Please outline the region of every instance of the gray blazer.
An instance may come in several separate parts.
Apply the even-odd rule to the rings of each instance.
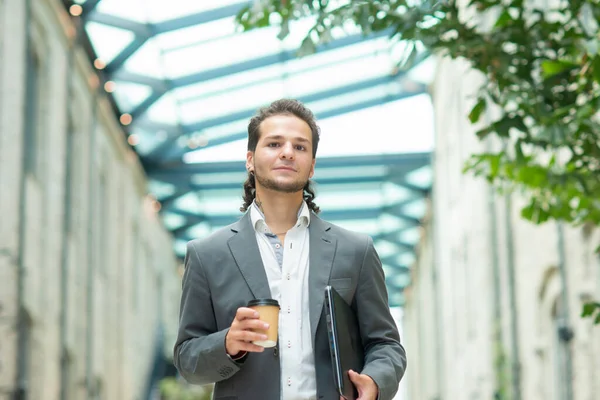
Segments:
[[[190,383],[201,384],[215,383],[214,400],[280,400],[280,366],[277,346],[260,353],[249,353],[243,363],[232,361],[225,352],[225,337],[237,310],[252,298],[270,298],[270,289],[248,212],[239,221],[218,231],[206,238],[190,241],[187,246],[180,313],[180,326],[174,350],[174,363],[181,375]],[[365,353],[365,366],[362,373],[370,376],[380,388],[380,400],[393,399],[406,368],[406,353],[400,342],[399,334],[389,309],[383,269],[370,237],[352,232],[322,220],[312,213],[310,224],[309,284],[310,322],[315,361],[318,399],[340,400],[335,388],[324,314],[324,289],[327,284],[332,285],[356,311]]]

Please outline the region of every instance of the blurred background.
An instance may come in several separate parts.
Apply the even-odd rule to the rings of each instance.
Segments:
[[[599,1],[372,1],[252,0],[0,0],[0,399],[74,399],[189,400],[210,398],[210,387],[194,388],[182,382],[172,364],[186,241],[204,236],[239,219],[249,118],[262,106],[283,97],[300,99],[316,114],[322,131],[314,180],[322,218],[372,237],[383,264],[391,306],[410,362],[396,399],[409,400],[600,400],[600,235],[596,227],[600,219],[600,173]]]

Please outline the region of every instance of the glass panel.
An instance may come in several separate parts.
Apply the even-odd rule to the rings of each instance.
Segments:
[[[172,230],[176,229],[184,225],[186,221],[186,218],[180,215],[172,213],[167,212],[163,212],[162,216],[163,220],[163,222],[165,225],[167,229]]]
[[[178,199],[174,202],[174,207],[182,210],[189,211],[195,213],[199,213],[204,214],[205,210],[203,209],[202,204],[198,197],[195,193],[191,192],[186,194]]]
[[[354,209],[367,209],[378,208],[383,205],[383,199],[381,193],[378,191],[354,192],[335,192],[320,192],[318,196],[318,203],[322,208],[324,210],[336,210],[341,209],[350,211]],[[350,197],[352,200],[351,204],[347,201]]]
[[[166,56],[173,50],[181,50],[187,47],[193,47],[216,39],[229,37],[236,34],[236,26],[234,18],[224,18],[217,20],[211,21],[172,31],[161,34],[156,37],[157,42],[164,51]]]
[[[382,183],[382,191],[386,200],[386,205],[392,205],[408,199],[412,196],[412,192],[407,189],[394,184],[389,182]]]
[[[394,255],[398,253],[399,250],[398,247],[388,242],[384,241],[377,243],[376,249],[381,259],[382,258],[386,258]]]
[[[173,92],[183,101],[190,101],[204,98],[235,88],[242,88],[258,82],[265,82],[282,77],[285,71],[284,70],[282,64],[277,63],[267,66],[234,74],[228,74],[220,78],[217,78],[206,81],[191,84],[187,86],[176,88]]]
[[[131,131],[133,138],[132,138],[136,151],[142,155],[146,155],[153,151],[164,139],[166,135],[164,132],[160,132],[150,131],[143,129],[139,128],[134,125]]]
[[[374,192],[379,192],[381,183],[377,182],[371,183],[362,183],[340,184],[336,183],[318,184],[318,179],[315,185],[317,195],[331,193],[337,194],[338,193],[343,193],[348,196],[352,196],[354,193],[367,192],[371,193]],[[351,172],[357,168],[338,168],[334,169],[339,173],[333,177],[338,178],[347,176],[358,177]],[[315,174],[316,179],[323,178],[322,176]],[[329,171],[329,169],[323,169],[323,171]]]
[[[247,145],[247,140],[239,140],[234,142],[221,145],[188,153],[183,156],[183,161],[186,163],[198,163],[222,161],[238,161],[242,162],[246,159]]]
[[[387,174],[387,167],[379,165],[367,166],[360,166],[356,167],[349,165],[349,166],[334,168],[319,168],[319,159],[320,155],[317,153],[317,158],[315,175],[316,179],[323,178],[336,178],[344,176],[360,177],[371,176],[382,176]],[[337,186],[341,191],[343,187],[352,187],[352,185],[347,186],[341,185]],[[319,143],[319,153],[321,148]]]
[[[431,166],[427,165],[409,173],[406,176],[406,182],[416,185],[420,187],[431,187],[433,180],[433,174]]]
[[[388,214],[381,214],[377,219],[379,225],[382,232],[387,232],[396,231],[406,226],[405,222],[399,219]]]
[[[392,67],[388,57],[384,54],[380,54],[375,56],[368,56],[342,63],[337,63],[317,69],[305,72],[299,72],[291,74],[285,81],[285,89],[290,97],[300,97],[308,95],[316,91],[320,92],[357,83],[378,77],[382,77],[389,76]]]
[[[165,77],[165,59],[162,50],[158,44],[156,38],[151,38],[143,44],[141,48],[136,51],[133,55],[128,58],[123,67],[128,72],[161,79]]]
[[[134,40],[134,34],[130,31],[101,24],[90,21],[86,23],[85,28],[89,36],[96,54],[100,60],[107,64],[126,47]]]
[[[149,189],[153,194],[155,196],[159,198],[163,198],[172,195],[175,191],[175,186],[171,184],[155,180],[150,180],[148,185]]]
[[[400,153],[423,152],[431,151],[433,144],[433,112],[430,100],[428,95],[421,95],[342,115],[325,119],[318,121],[322,131],[318,156],[325,157],[344,155],[356,155]],[[369,141],[363,139],[368,132]]]
[[[416,243],[418,242],[420,238],[420,234],[418,226],[413,228],[407,229],[402,232],[399,234],[399,238],[404,242],[411,243]]]
[[[174,241],[174,247],[176,254],[177,254],[181,257],[183,257],[183,255],[185,255],[187,247],[187,241],[185,240],[180,240],[178,239]]]
[[[378,54],[389,54],[390,44],[388,38],[377,38],[379,39],[366,40],[352,45],[346,46],[336,49],[324,51],[289,61],[285,62],[285,68],[287,73],[291,75],[314,69],[318,67],[327,66],[334,64],[339,64],[345,61],[360,58],[367,57]]]
[[[332,111],[371,100],[381,99],[381,103],[385,102],[386,97],[390,97],[401,93],[402,89],[401,85],[397,82],[390,82],[390,83],[378,85],[365,89],[356,91],[331,98],[307,103],[307,105],[315,114],[318,119],[320,114]]]
[[[170,51],[165,64],[171,78],[186,76],[202,70],[209,70],[243,62],[250,59],[254,59],[269,55],[274,55],[284,50],[297,49],[309,28],[312,21],[305,20],[296,22],[291,35],[283,41],[277,40],[278,27],[269,27],[251,31],[229,37],[216,39],[196,45]],[[260,42],[260,46],[255,45]]]
[[[151,7],[148,7],[147,0],[101,0],[95,8],[99,12],[113,15],[130,20],[144,23],[148,21],[148,14]]]
[[[199,184],[207,183],[208,184],[212,183],[231,182],[244,182],[246,178],[246,172],[217,172],[213,173],[208,173],[196,174],[192,176],[191,181],[192,183]]]
[[[394,284],[395,286],[400,287],[405,287],[409,285],[411,280],[409,274],[402,274],[395,271],[385,280]]]
[[[202,223],[195,225],[188,230],[188,235],[193,238],[203,238],[209,236],[211,233],[212,229],[209,223],[205,222],[202,222]]]
[[[179,120],[179,111],[177,99],[169,92],[164,95],[153,104],[147,111],[147,118],[151,119],[154,122],[172,124],[176,124]],[[187,140],[184,136],[184,143],[187,144]]]
[[[184,123],[196,121],[200,119],[210,119],[219,116],[226,116],[236,111],[247,110],[256,110],[261,106],[269,103],[275,99],[286,97],[284,82],[278,80],[270,82],[264,83],[259,87],[253,86],[231,92],[225,92],[206,98],[194,101],[190,101],[186,102],[181,105],[181,113]]]
[[[419,199],[403,207],[403,214],[405,214],[420,219],[424,216],[426,210],[426,206],[424,201],[421,199]]]
[[[141,85],[139,84],[121,81],[115,81],[115,90],[113,94],[121,112],[130,112],[150,95],[152,91],[148,86]]]

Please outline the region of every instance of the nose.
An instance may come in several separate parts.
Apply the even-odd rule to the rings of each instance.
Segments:
[[[293,144],[288,142],[282,147],[280,157],[284,159],[293,159],[295,154]]]

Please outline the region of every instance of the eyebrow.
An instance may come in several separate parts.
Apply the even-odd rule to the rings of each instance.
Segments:
[[[311,142],[307,139],[303,137],[294,137],[293,139],[299,142],[308,143],[310,143]],[[276,140],[283,139],[283,136],[281,135],[274,135],[266,138],[264,139],[269,140],[269,139],[273,140]]]

